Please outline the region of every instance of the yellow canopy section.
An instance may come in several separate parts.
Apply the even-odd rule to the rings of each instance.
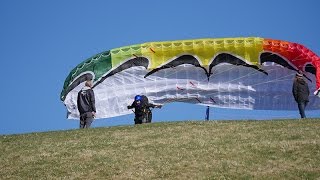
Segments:
[[[113,67],[117,66],[124,61],[138,57],[144,57],[149,59],[150,63],[148,69],[153,69],[174,59],[182,55],[191,55],[198,59],[200,63],[203,67],[207,67],[212,59],[216,56],[221,53],[228,53],[240,58],[254,65],[258,65],[258,62],[260,53],[263,49],[263,38],[248,37],[250,38],[229,38],[207,39],[182,40],[174,41],[152,42],[136,45],[122,47],[115,49],[111,50],[111,58]]]

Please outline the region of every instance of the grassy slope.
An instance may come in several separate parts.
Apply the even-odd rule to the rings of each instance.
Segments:
[[[249,178],[268,179],[315,179],[320,178],[320,119],[310,119],[308,120],[283,120],[261,121],[225,121],[154,123],[135,126],[129,126],[102,128],[98,128],[17,135],[0,136],[0,179],[132,179],[245,179]]]

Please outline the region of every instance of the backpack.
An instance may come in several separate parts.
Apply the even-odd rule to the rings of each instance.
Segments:
[[[152,119],[152,113],[150,109],[151,108],[145,108],[146,123],[150,123]],[[143,106],[147,106],[145,105],[149,104],[149,100],[148,99],[145,95],[141,95],[142,99],[141,102]]]
[[[147,105],[149,102],[148,98],[144,95],[141,95],[142,99],[141,101],[142,105]]]

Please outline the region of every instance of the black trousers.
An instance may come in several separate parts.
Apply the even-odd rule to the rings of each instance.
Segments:
[[[135,124],[151,123],[152,119],[152,111],[149,109],[147,109],[145,113],[146,114],[138,115],[136,113],[135,117],[134,122],[135,120]]]
[[[80,115],[80,128],[88,128],[90,127],[92,123],[94,118],[93,119],[93,115],[92,112],[88,112]]]
[[[146,116],[144,115],[140,115],[138,116],[136,115],[134,120],[135,124],[141,124],[146,122]]]

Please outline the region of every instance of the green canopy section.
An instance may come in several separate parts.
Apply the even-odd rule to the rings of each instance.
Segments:
[[[78,85],[84,81],[88,79],[89,76],[93,78],[92,80],[96,81],[112,68],[111,56],[110,51],[106,51],[89,58],[78,65],[70,72],[66,79],[64,83],[63,89],[61,93],[60,98],[63,102],[64,101],[66,94],[76,87]],[[82,76],[84,77],[82,78],[78,78]]]

